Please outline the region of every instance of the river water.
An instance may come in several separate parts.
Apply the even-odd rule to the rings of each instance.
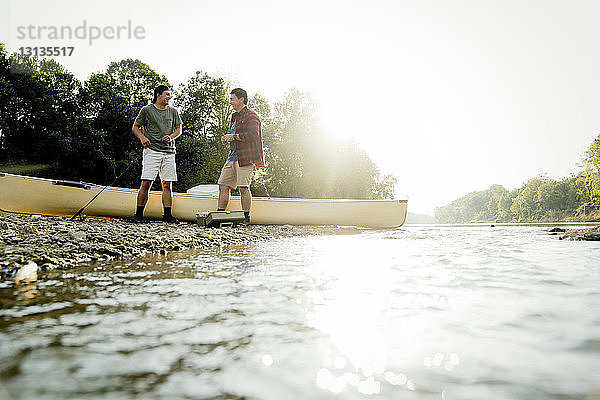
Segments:
[[[85,266],[74,270],[49,272],[36,284],[16,286],[4,282],[0,288],[0,399],[379,399],[600,399],[600,243],[560,241],[547,233],[547,226],[483,227],[406,226],[395,231],[349,230],[345,234],[272,240],[249,246],[189,252]]]

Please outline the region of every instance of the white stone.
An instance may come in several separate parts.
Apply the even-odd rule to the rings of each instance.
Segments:
[[[37,273],[38,267],[35,262],[30,262],[23,266],[18,269],[16,274],[14,280],[18,282],[26,282],[33,281],[37,280]]]

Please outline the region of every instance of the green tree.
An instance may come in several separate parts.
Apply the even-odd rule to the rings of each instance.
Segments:
[[[275,104],[272,116],[264,122],[263,135],[265,147],[266,165],[265,171],[259,178],[259,182],[265,185],[271,195],[285,197],[344,198],[363,198],[367,199],[393,196],[395,180],[392,176],[381,177],[376,165],[356,144],[348,140],[335,140],[323,130],[318,114],[318,103],[307,93],[292,89],[281,102]]]
[[[585,180],[589,197],[586,202],[586,206],[600,207],[600,134],[591,144],[585,153],[584,159],[585,175]]]
[[[587,183],[587,176],[584,170],[576,175],[572,175],[569,179],[570,179],[571,185],[575,193],[576,200],[575,201],[576,215],[582,215],[586,213],[590,197],[589,187]]]
[[[0,100],[3,104],[0,108],[1,137],[0,156],[3,163],[18,163],[27,162],[52,164],[56,167],[58,154],[62,154],[70,148],[71,140],[69,135],[71,126],[81,113],[81,106],[77,98],[81,84],[73,75],[52,59],[39,59],[15,54],[9,56],[2,50],[0,68],[0,82],[4,88],[0,91]],[[55,167],[54,172],[59,174],[63,171]]]
[[[257,113],[263,125],[268,124],[271,118],[271,107],[268,101],[265,97],[258,93],[257,93],[249,97],[248,103],[248,107]]]
[[[373,192],[373,198],[378,199],[394,199],[395,195],[395,187],[398,181],[396,177],[390,174],[386,174],[382,176],[377,176],[373,183],[372,194]]]
[[[15,117],[15,113],[9,109],[8,104],[14,98],[16,94],[12,86],[10,74],[10,65],[4,44],[0,43],[0,114],[0,162],[8,160],[9,153],[6,142],[9,131],[8,122]]]
[[[501,222],[509,222],[513,221],[513,216],[511,211],[512,201],[511,192],[506,191],[499,197],[498,204],[497,217],[496,221]]]
[[[180,85],[177,93],[174,99],[174,104],[180,109],[182,118],[185,122],[186,130],[189,134],[195,137],[202,137],[210,139],[216,136],[219,137],[227,131],[229,124],[229,116],[232,110],[229,104],[229,90],[230,84],[222,78],[214,78],[205,73],[197,71],[194,76],[185,83]]]
[[[540,185],[538,189],[538,202],[542,211],[564,211],[575,208],[575,192],[572,190],[571,185],[568,179],[564,179],[560,181],[549,180]]]
[[[503,216],[504,204],[502,204],[503,198],[508,195],[508,190],[500,185],[493,185],[489,188],[490,196],[487,206],[489,220],[502,221]],[[508,206],[510,207],[510,203]]]
[[[539,187],[548,181],[545,177],[537,177],[527,182],[517,196],[513,199],[513,203],[511,207],[511,211],[519,223],[520,222],[529,222],[538,220],[543,214],[541,210],[538,194]]]
[[[229,103],[229,83],[221,78],[215,78],[199,71],[179,88],[173,103],[180,109],[185,128],[184,134],[177,140],[178,162],[178,172],[180,179],[175,186],[175,190],[184,191],[197,184],[214,184],[217,180],[228,151],[228,147],[223,146],[220,139],[223,134],[227,133],[231,111]]]
[[[106,71],[94,74],[84,83],[81,93],[82,103],[86,105],[86,111],[85,115],[91,122],[90,130],[93,134],[95,153],[96,173],[92,180],[99,183],[109,182],[120,173],[125,166],[139,158],[141,153],[141,146],[138,139],[131,133],[131,127],[135,118],[142,107],[150,103],[154,88],[160,84],[169,85],[167,79],[139,60],[129,59],[110,63]],[[134,187],[139,185],[139,169],[131,168],[123,178],[120,184]]]
[[[512,204],[511,196],[507,189],[500,185],[492,185],[489,189],[481,191],[475,191],[470,193],[455,200],[449,204],[435,209],[435,218],[437,223],[460,223],[489,222],[493,221],[500,222],[508,222],[511,218],[510,208]]]

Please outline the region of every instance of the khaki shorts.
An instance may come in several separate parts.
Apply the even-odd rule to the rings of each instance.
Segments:
[[[148,148],[144,148],[143,152],[142,169],[141,180],[147,180],[151,181],[155,180],[157,174],[160,174],[161,181],[168,181],[173,182],[177,181],[177,176],[175,160],[175,154],[160,152]]]
[[[227,186],[234,189],[239,186],[244,187],[249,187],[251,182],[254,165],[251,164],[240,167],[238,161],[226,161],[226,162],[221,171],[221,173],[217,183],[220,185]]]

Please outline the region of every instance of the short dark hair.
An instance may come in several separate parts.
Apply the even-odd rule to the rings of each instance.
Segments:
[[[233,94],[238,98],[244,98],[244,104],[247,104],[248,98],[247,93],[244,89],[240,88],[236,88],[231,91],[231,94]]]
[[[161,85],[163,84],[159,85],[154,89],[154,92],[152,101],[153,105],[156,101],[159,94],[160,95],[165,91],[170,89],[165,85]]]

